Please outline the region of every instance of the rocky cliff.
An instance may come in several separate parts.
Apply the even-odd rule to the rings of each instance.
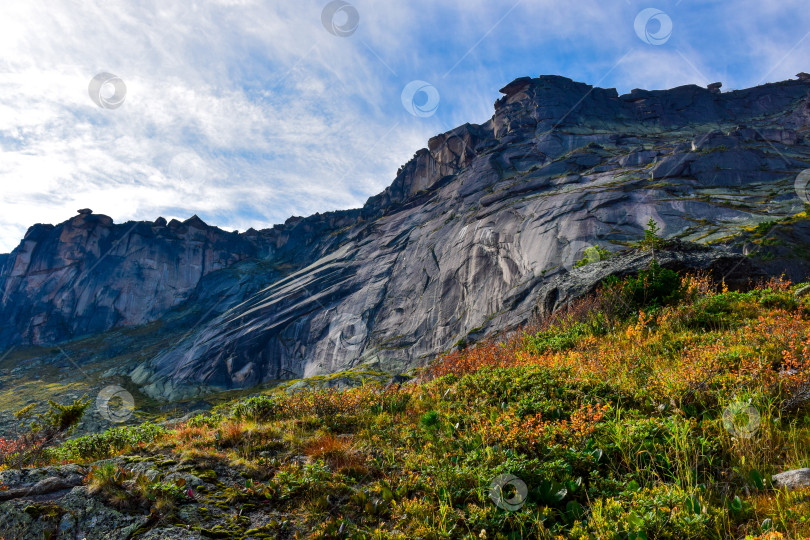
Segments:
[[[315,248],[328,249],[328,244],[315,241],[327,232],[356,221],[359,212],[351,211],[334,215],[316,215],[306,219],[294,218],[272,229],[231,233],[208,225],[196,216],[182,222],[160,218],[153,222],[132,222],[116,225],[109,216],[95,214],[89,209],[82,209],[75,217],[59,225],[35,225],[29,229],[20,245],[9,255],[0,255],[0,321],[0,349],[17,344],[51,344],[101,332],[120,326],[135,326],[158,320],[173,308],[204,292],[198,290],[203,277],[246,260],[273,260],[279,269],[263,270],[269,280],[284,274],[284,270],[303,266],[308,258],[315,260],[320,254]]]
[[[193,301],[222,306],[174,346],[128,372],[133,381],[153,397],[176,398],[215,388],[247,387],[271,380],[325,374],[367,363],[393,372],[419,364],[462,340],[523,323],[536,309],[538,297],[595,243],[614,252],[640,237],[648,219],[656,219],[666,236],[705,243],[727,239],[751,226],[802,211],[804,202],[793,186],[798,173],[810,166],[808,81],[787,81],[724,94],[692,85],[664,91],[635,90],[626,95],[553,76],[517,79],[502,89],[493,117],[483,125],[467,124],[433,138],[398,173],[391,186],[360,209],[292,219],[273,229],[236,234],[208,227],[198,221],[113,225],[109,218],[85,213],[57,227],[35,226],[15,252],[0,259],[3,328],[0,332],[0,349],[21,342],[49,343],[121,325],[136,325],[163,317]],[[717,255],[741,257],[741,247]],[[804,267],[786,264],[787,271]]]

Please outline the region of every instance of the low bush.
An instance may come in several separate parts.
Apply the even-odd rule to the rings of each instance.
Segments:
[[[63,440],[73,431],[91,402],[83,397],[67,405],[63,405],[52,401],[48,401],[49,408],[44,412],[32,416],[33,404],[16,413],[17,420],[23,421],[33,418],[28,429],[9,439],[0,439],[0,465],[11,466],[19,468],[39,463],[42,459],[47,459],[47,454],[52,448]]]
[[[125,426],[113,428],[104,432],[82,436],[65,442],[58,447],[49,450],[48,457],[57,461],[83,461],[107,458],[144,443],[150,443],[167,434],[168,430],[161,426],[147,422],[136,426]]]
[[[235,404],[232,409],[232,415],[238,420],[246,420],[260,422],[266,422],[275,419],[282,410],[282,404],[277,396],[265,395],[252,396]]]
[[[636,312],[641,309],[656,308],[676,303],[681,297],[682,293],[681,286],[681,279],[676,272],[660,266],[657,261],[653,260],[647,269],[642,270],[635,276],[631,276],[621,280],[613,277],[606,280],[606,286],[616,286],[619,293],[619,299],[624,305],[628,312]]]

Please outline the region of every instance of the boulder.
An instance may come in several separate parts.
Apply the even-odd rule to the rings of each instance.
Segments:
[[[790,470],[772,476],[772,481],[776,487],[786,489],[790,491],[810,487],[810,468],[804,468],[800,469]]]
[[[810,285],[804,285],[795,291],[794,296],[797,300],[802,298],[810,294]]]

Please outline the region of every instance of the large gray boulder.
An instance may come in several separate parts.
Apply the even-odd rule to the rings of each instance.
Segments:
[[[810,468],[803,468],[801,469],[790,470],[774,475],[772,478],[774,485],[779,488],[783,488],[789,490],[793,490],[810,487]]]

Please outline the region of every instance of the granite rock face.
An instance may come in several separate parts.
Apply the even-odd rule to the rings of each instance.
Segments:
[[[795,490],[805,488],[810,486],[810,469],[806,468],[787,471],[775,475],[771,478],[777,488],[783,488],[789,490]]]
[[[142,324],[189,302],[217,303],[220,295],[247,279],[254,286],[243,288],[177,344],[129,373],[133,381],[154,397],[173,399],[216,388],[246,387],[273,380],[329,373],[367,363],[395,373],[424,362],[460,340],[519,325],[549,301],[550,287],[557,287],[555,305],[590,282],[563,281],[575,263],[594,243],[615,252],[638,238],[650,217],[657,221],[665,236],[703,243],[720,240],[749,226],[803,211],[803,194],[793,185],[798,174],[809,167],[810,81],[788,81],[727,93],[691,86],[662,91],[635,90],[626,95],[553,76],[517,79],[502,89],[493,118],[483,125],[467,124],[433,138],[398,173],[391,185],[360,209],[292,219],[273,229],[236,234],[213,230],[160,237],[154,224],[136,224],[144,233],[136,235],[100,216],[83,215],[55,228],[35,226],[17,250],[1,262],[2,311],[11,323],[0,331],[0,349],[21,340],[51,342],[118,325]],[[723,249],[682,255],[702,268],[739,262],[741,253]],[[102,249],[102,237],[106,245],[125,237],[97,267],[89,271]],[[182,251],[184,264],[170,266]],[[107,224],[85,224],[91,217]],[[627,259],[628,268],[644,261]]]
[[[303,264],[307,257],[317,258],[320,254],[301,249],[301,244],[319,235],[322,229],[331,230],[343,224],[339,219],[321,219],[320,214],[304,220],[292,218],[284,225],[262,231],[249,230],[241,234],[228,232],[208,225],[196,216],[182,222],[160,218],[153,222],[132,222],[115,225],[110,217],[83,208],[75,217],[59,225],[35,225],[29,229],[20,245],[10,254],[0,256],[0,349],[19,344],[51,344],[105,331],[115,327],[140,325],[160,319],[170,310],[196,295],[204,277],[248,259],[274,259],[280,264]]]
[[[86,208],[72,219],[58,226],[36,225],[30,228],[20,246],[5,260],[0,273],[0,316],[4,322],[0,332],[0,342],[11,343],[17,342],[40,344],[59,342],[74,336],[92,334],[120,325],[140,325],[159,318],[188,295],[206,274],[230,266],[247,257],[267,254],[267,247],[209,226],[195,217],[184,222],[159,220],[154,223],[130,223],[115,225],[110,217],[93,214]]]

